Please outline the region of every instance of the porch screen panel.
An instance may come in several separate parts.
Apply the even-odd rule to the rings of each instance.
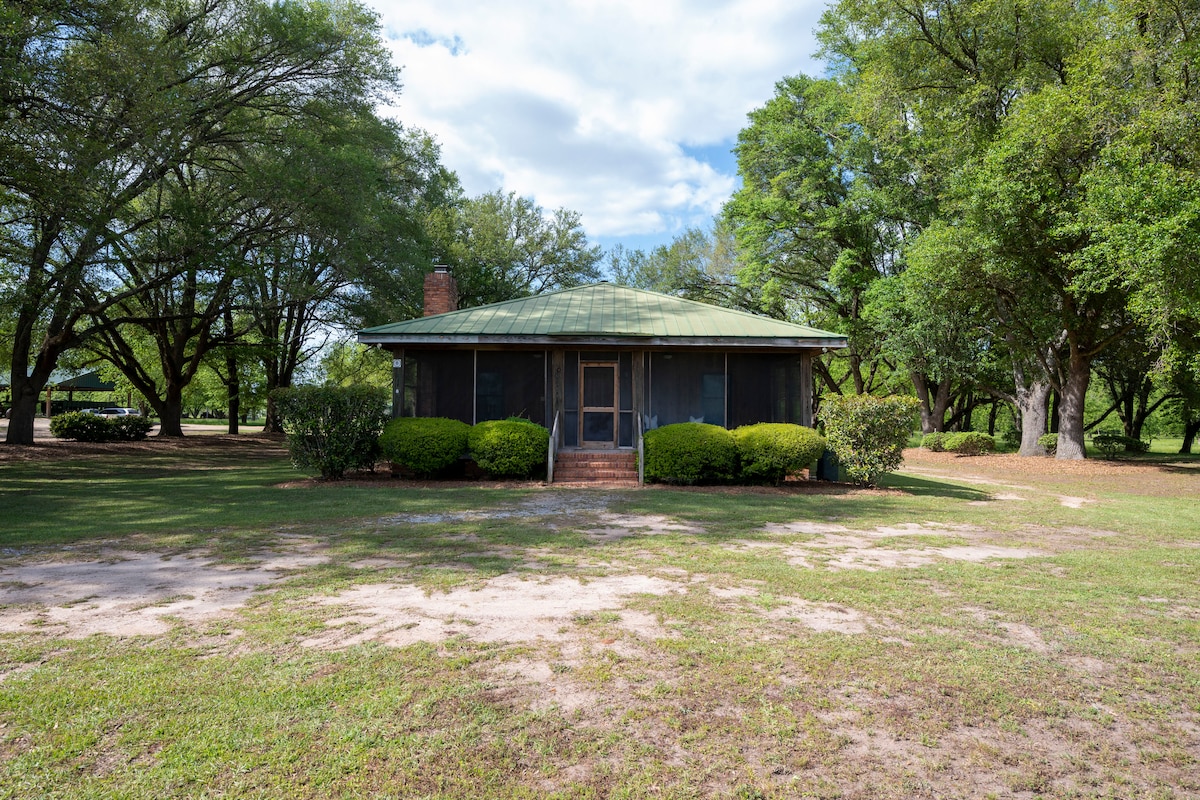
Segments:
[[[619,355],[619,377],[618,382],[620,389],[618,443],[618,447],[631,447],[633,443],[634,430],[633,405],[632,353],[624,352]]]
[[[775,422],[799,424],[802,419],[801,410],[806,399],[800,396],[800,354],[747,354],[729,353],[729,405],[730,427],[767,422]]]
[[[405,349],[403,366],[404,382],[403,416],[444,417],[473,424],[474,354],[469,351],[438,351]]]
[[[545,413],[547,392],[545,355],[542,351],[532,352],[478,351],[475,406],[476,421],[503,419],[513,416],[523,417],[541,425],[546,425]]]
[[[656,352],[651,355],[650,427],[697,420],[721,426],[725,426],[725,353],[666,353]]]
[[[573,447],[578,446],[578,438],[579,364],[579,353],[575,351],[569,351],[564,354],[564,412],[562,429],[565,446]]]

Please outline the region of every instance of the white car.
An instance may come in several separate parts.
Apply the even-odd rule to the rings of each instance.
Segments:
[[[134,408],[109,407],[111,408],[93,409],[90,413],[108,418],[112,418],[128,416],[141,416],[141,410]]]

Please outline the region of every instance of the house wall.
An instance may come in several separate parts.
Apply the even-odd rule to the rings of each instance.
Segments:
[[[508,349],[408,349],[396,352],[394,415],[399,416],[444,416],[470,423],[519,415],[551,428],[558,415],[561,446],[579,445],[580,364],[584,362],[613,362],[618,368],[618,446],[633,446],[638,419],[646,429],[694,419],[731,428],[758,422],[787,422],[812,426],[812,400],[811,353],[801,351],[747,352],[741,350],[665,349],[654,350]]]

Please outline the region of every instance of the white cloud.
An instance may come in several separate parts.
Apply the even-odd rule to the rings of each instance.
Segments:
[[[736,180],[727,165],[715,167],[695,155],[695,148],[730,148],[749,111],[769,100],[776,80],[800,72],[815,73],[813,30],[824,4],[809,0],[740,0],[373,0],[402,71],[404,87],[394,111],[400,122],[429,130],[441,144],[444,164],[457,172],[470,195],[502,187],[531,197],[548,209],[564,206],[579,212],[591,236],[669,234],[689,225],[706,223],[735,188]]]

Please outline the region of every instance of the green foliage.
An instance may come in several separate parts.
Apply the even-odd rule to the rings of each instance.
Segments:
[[[874,485],[882,475],[894,470],[902,462],[902,452],[914,426],[914,416],[919,408],[916,398],[901,396],[878,398],[870,395],[826,396],[820,417],[824,425],[828,447],[834,451],[847,475],[858,484]]]
[[[548,454],[549,432],[546,428],[521,418],[480,422],[469,430],[468,448],[479,467],[493,477],[523,478],[532,476],[544,465]]]
[[[1038,438],[1038,445],[1045,449],[1047,453],[1053,455],[1057,449],[1058,443],[1058,433],[1049,433],[1043,435]]]
[[[124,416],[107,420],[114,433],[114,439],[121,441],[140,441],[147,437],[154,424],[152,420],[147,417],[139,416]]]
[[[444,472],[454,465],[467,450],[471,426],[458,420],[439,418],[402,417],[394,419],[387,423],[378,441],[382,455],[397,466],[410,471],[421,477],[432,477]]]
[[[370,387],[327,387],[305,386],[278,390],[272,394],[288,434],[288,445],[294,466],[298,469],[316,471],[325,479],[339,479],[349,470],[372,468],[378,455],[378,438],[385,421],[386,392]]]
[[[923,435],[920,446],[925,449],[935,452],[942,452],[946,449],[945,442],[947,434],[943,432],[935,432]]]
[[[149,418],[138,416],[129,416],[110,418],[83,412],[69,412],[53,417],[50,421],[50,431],[55,437],[85,442],[138,441],[146,438],[154,423]]]
[[[119,416],[112,419],[94,414],[86,414],[81,411],[71,411],[72,413],[56,415],[50,422],[50,433],[61,439],[73,439],[77,441],[141,441],[150,435],[150,428],[154,427],[154,421],[142,416]]]
[[[601,248],[589,245],[578,213],[564,208],[548,213],[530,199],[499,190],[436,209],[429,214],[428,228],[444,261],[450,266],[457,282],[460,307],[471,307],[587,283],[600,278],[598,266],[602,256]]]
[[[980,455],[986,452],[994,452],[996,448],[996,442],[993,436],[979,432],[968,431],[952,433],[946,436],[943,443],[945,450],[962,455]]]
[[[740,459],[741,478],[749,482],[778,483],[808,467],[821,456],[825,448],[825,441],[815,430],[797,425],[780,423],[762,423],[739,427],[732,432]]]
[[[1150,449],[1148,443],[1139,439],[1126,436],[1122,433],[1113,431],[1103,431],[1092,435],[1092,444],[1097,449],[1107,458],[1114,458],[1118,452],[1146,452]]]
[[[715,425],[688,422],[668,425],[646,432],[644,437],[645,477],[649,480],[688,485],[700,483],[726,482],[734,479],[739,473],[739,460],[737,443],[732,432]]]
[[[101,442],[112,441],[115,437],[108,419],[97,415],[80,412],[70,412],[55,416],[50,421],[50,433],[57,438],[69,439],[84,442]]]

